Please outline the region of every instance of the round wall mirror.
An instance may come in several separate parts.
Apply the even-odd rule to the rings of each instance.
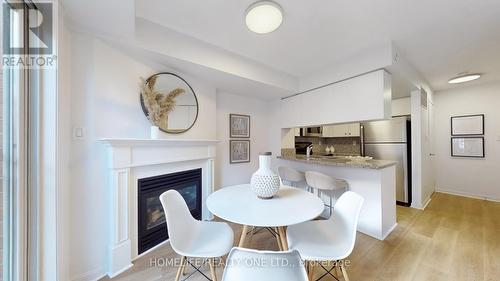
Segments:
[[[192,88],[184,79],[177,75],[172,73],[157,73],[142,82],[140,99],[142,108],[145,114],[152,124],[159,127],[159,129],[167,133],[178,134],[188,131],[196,122],[198,115],[198,103],[197,98]]]

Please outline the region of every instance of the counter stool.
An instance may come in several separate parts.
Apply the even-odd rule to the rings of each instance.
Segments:
[[[281,166],[278,168],[278,172],[281,179],[291,186],[296,187],[300,187],[299,183],[302,183],[306,181],[305,177],[305,173],[286,166]],[[306,187],[307,191],[309,191],[309,187],[307,185]]]
[[[348,184],[345,180],[341,179],[337,179],[319,172],[311,171],[306,171],[305,174],[306,182],[308,186],[321,192],[329,191],[330,195],[329,205],[325,204],[329,209],[329,215],[331,216],[334,202],[332,202],[333,200],[334,191],[343,189],[347,191]]]

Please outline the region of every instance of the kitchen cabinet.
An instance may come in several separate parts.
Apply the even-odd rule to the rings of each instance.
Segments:
[[[348,137],[349,135],[349,131],[350,125],[348,124],[342,124],[340,125],[335,125],[333,129],[333,137]]]
[[[348,131],[349,136],[355,137],[359,137],[361,135],[360,124],[361,123],[351,123],[353,124],[349,124],[349,133]]]
[[[391,100],[386,97],[390,96],[391,84],[391,75],[383,70],[379,70],[340,82],[317,88],[304,93],[280,100],[276,109],[280,117],[277,121],[281,128],[306,127],[321,124],[335,124],[355,122],[359,120],[377,120],[390,118]],[[356,110],[352,110],[355,104]]]
[[[323,132],[322,136],[325,137],[359,137],[361,132],[360,129],[360,123],[352,123],[348,124],[332,125],[323,126]]]
[[[326,125],[328,126],[323,126],[322,131],[322,137],[333,137],[334,134],[333,129],[334,131],[334,126],[332,125]]]

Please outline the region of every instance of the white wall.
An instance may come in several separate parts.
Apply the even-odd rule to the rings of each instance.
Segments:
[[[392,43],[380,45],[379,47],[361,51],[341,61],[333,63],[331,67],[327,67],[304,77],[300,77],[300,92],[325,85],[330,83],[372,71],[385,68],[389,66],[393,63],[393,55],[394,51]]]
[[[463,195],[496,200],[500,200],[499,176],[500,166],[500,83],[490,83],[484,85],[459,88],[436,93],[434,98],[435,116],[435,130],[434,134],[435,148],[435,171],[437,183],[437,190]],[[467,115],[470,114],[485,114],[485,159],[459,158],[450,156],[450,116]]]
[[[258,169],[258,158],[259,152],[272,151],[269,142],[269,104],[264,101],[244,97],[224,92],[217,92],[217,138],[220,142],[217,147],[217,151],[215,183],[216,188],[243,183],[248,183],[252,174]],[[250,163],[229,164],[229,114],[231,113],[250,115],[251,119],[250,123],[251,127],[250,137],[251,143],[251,159]]]
[[[69,166],[70,180],[69,211],[69,224],[65,231],[70,240],[67,259],[69,270],[68,275],[73,280],[89,280],[101,276],[105,271],[108,230],[108,204],[106,196],[104,157],[104,146],[97,141],[101,138],[149,138],[150,124],[144,115],[139,103],[139,77],[151,75],[156,72],[170,70],[161,65],[140,61],[109,46],[97,39],[74,32],[71,37],[71,73],[69,79],[69,90],[66,94],[71,96],[70,107],[70,116],[63,116],[59,118],[71,118],[71,128],[78,127],[84,128],[84,139],[71,139],[70,161]],[[182,73],[178,73],[190,83],[197,95],[200,108],[197,124],[185,134],[168,136],[173,138],[204,139],[216,139],[216,89],[211,86]],[[71,136],[71,131],[66,131],[67,137]]]
[[[58,145],[57,152],[58,171],[57,194],[57,228],[58,274],[59,280],[70,280],[69,261],[67,257],[71,255],[70,251],[71,241],[70,231],[71,218],[69,210],[71,205],[70,198],[71,191],[70,182],[71,177],[70,170],[71,128],[71,86],[69,82],[71,75],[71,33],[67,28],[65,24],[66,20],[63,15],[62,7],[59,5],[58,36],[58,70],[57,83],[58,81],[57,98]]]

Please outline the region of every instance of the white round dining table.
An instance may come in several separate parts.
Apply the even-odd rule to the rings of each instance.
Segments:
[[[216,216],[230,222],[243,225],[243,229],[239,244],[240,248],[244,246],[245,240],[249,227],[254,227],[277,228],[277,239],[279,248],[283,250],[288,249],[284,227],[308,221],[316,218],[324,211],[324,203],[320,198],[313,194],[297,188],[283,185],[280,188],[277,194],[272,199],[259,199],[253,192],[250,184],[242,184],[222,188],[208,196],[206,203],[208,210]]]

